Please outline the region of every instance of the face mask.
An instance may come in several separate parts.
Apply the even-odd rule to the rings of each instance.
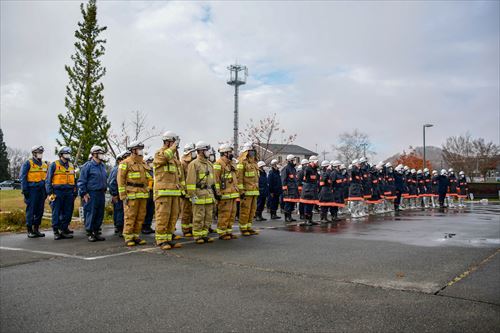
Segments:
[[[104,154],[100,153],[99,155],[98,153],[98,159],[102,161],[106,161],[104,160],[106,159]]]
[[[69,160],[71,156],[69,155],[71,154],[62,154],[62,157],[67,160]]]
[[[209,158],[210,154],[211,153],[207,150],[205,151],[204,152],[204,156],[207,158]]]
[[[191,158],[194,159],[197,157],[197,153],[195,152],[191,152]]]
[[[229,160],[232,160],[234,157],[234,155],[232,154],[230,154],[227,156]]]
[[[43,153],[36,153],[35,156],[37,159],[41,160],[43,157]]]
[[[138,149],[136,152],[137,155],[142,156],[143,156],[143,150],[142,149]]]
[[[216,160],[215,156],[214,155],[210,155],[209,158],[209,159],[211,162],[215,162]]]

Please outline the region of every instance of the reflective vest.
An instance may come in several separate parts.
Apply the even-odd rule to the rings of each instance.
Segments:
[[[47,163],[43,162],[41,166],[38,165],[34,163],[32,159],[29,160],[30,164],[30,168],[27,175],[27,181],[30,182],[37,182],[44,181],[47,173],[48,167]]]
[[[75,185],[75,170],[73,164],[71,163],[68,164],[68,168],[66,169],[64,165],[62,164],[60,160],[56,160],[58,161],[55,161],[55,170],[52,179],[52,184],[55,185]]]

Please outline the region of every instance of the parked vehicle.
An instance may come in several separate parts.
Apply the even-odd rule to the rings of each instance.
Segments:
[[[17,189],[21,189],[21,182],[18,180],[7,180],[0,183],[0,189],[2,190]]]

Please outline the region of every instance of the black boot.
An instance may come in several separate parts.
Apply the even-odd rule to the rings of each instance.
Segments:
[[[96,236],[98,236],[98,234],[93,232],[90,232],[90,235],[88,235],[88,241],[91,242],[96,242],[97,240]]]
[[[155,232],[156,231],[152,229],[151,226],[146,226],[142,228],[142,233],[145,234],[151,234]]]
[[[73,238],[73,234],[72,236],[69,232],[68,234],[65,230],[61,230],[63,231],[60,231],[60,235],[62,239],[71,239]]]
[[[296,222],[297,220],[293,218],[291,211],[290,213],[288,213],[289,218],[289,222]]]
[[[303,221],[302,225],[307,226],[312,226],[312,222],[311,224],[312,219],[312,217],[310,221],[309,216],[305,215],[304,222]]]
[[[275,213],[277,212],[271,212],[271,218],[272,220],[281,219],[281,216],[279,216]]]
[[[34,228],[34,233],[36,236],[37,237],[45,237],[45,234],[40,232],[39,230],[39,226],[37,225],[35,225]]]
[[[28,238],[35,238],[39,237],[33,232],[33,227],[31,226],[27,226],[27,234]]]
[[[255,215],[255,221],[262,222],[260,221],[264,221],[266,220],[262,217],[262,213],[261,212],[257,212]]]
[[[70,234],[74,234],[74,231],[69,229],[70,228],[67,228],[63,230],[65,232],[63,233]]]
[[[301,220],[305,220],[305,215],[304,214],[300,214],[299,219]]]
[[[101,233],[96,232],[95,231],[94,236],[97,241],[105,241],[105,238],[101,236]]]
[[[292,214],[285,212],[284,216],[285,214],[285,222],[290,222],[290,215]]]
[[[55,231],[54,229],[54,240],[58,240],[62,239],[62,237],[60,232],[57,228]]]
[[[325,223],[329,221],[328,220],[327,217],[325,213],[321,213],[320,216],[320,221],[321,223]]]
[[[312,214],[308,217],[308,221],[309,225],[317,225],[320,223],[313,221],[313,216]]]

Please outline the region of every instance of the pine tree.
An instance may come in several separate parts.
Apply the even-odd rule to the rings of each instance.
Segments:
[[[78,28],[75,32],[76,41],[75,46],[76,51],[71,57],[74,66],[64,66],[69,78],[69,82],[66,88],[65,106],[67,110],[66,114],[58,114],[60,124],[59,133],[61,138],[56,140],[59,146],[65,145],[71,147],[75,155],[76,164],[83,164],[87,158],[93,145],[107,146],[108,138],[108,132],[111,126],[103,111],[105,107],[103,93],[104,86],[100,80],[106,74],[106,69],[102,65],[100,59],[104,53],[106,40],[99,37],[100,33],[108,28],[98,26],[96,0],[90,0],[86,6],[82,3],[80,7],[84,22],[78,22]]]
[[[5,143],[3,137],[3,132],[1,128],[0,129],[0,181],[8,180],[10,179],[9,168],[9,163],[6,144]]]

